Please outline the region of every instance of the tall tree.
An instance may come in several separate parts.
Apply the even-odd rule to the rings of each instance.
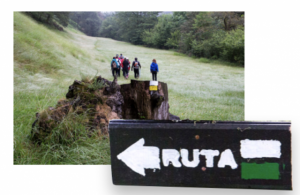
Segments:
[[[100,27],[102,22],[99,16],[98,12],[75,12],[71,14],[71,18],[73,21],[77,23],[77,28],[81,31],[90,36],[99,36]]]
[[[119,31],[117,30],[119,29],[118,26],[116,19],[116,17],[114,13],[110,13],[112,14],[107,15],[105,19],[103,21],[101,25],[100,32],[100,36],[105,37],[111,38],[115,39],[120,40],[118,34]]]
[[[67,27],[69,23],[69,18],[70,12],[55,12],[53,13],[55,17],[56,17],[60,24],[61,24],[65,27]]]
[[[118,27],[118,33],[120,36],[122,40],[128,41],[134,44],[141,44],[143,43],[142,38],[142,33],[143,33],[145,29],[150,29],[154,27],[154,26],[157,22],[157,16],[159,12],[118,12],[117,11],[116,16]]]
[[[224,25],[224,29],[225,31],[229,31],[237,28],[237,26],[244,26],[244,12],[212,12],[212,17],[215,17],[221,20],[223,20]]]
[[[156,47],[160,48],[164,48],[167,47],[166,43],[169,37],[170,39],[171,35],[171,31],[173,26],[172,19],[172,15],[162,15],[158,17],[158,23],[150,30],[145,30],[143,34],[143,42],[147,45]]]

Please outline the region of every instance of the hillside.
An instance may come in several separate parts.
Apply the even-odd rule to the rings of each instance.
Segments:
[[[83,77],[99,75],[112,81],[110,62],[113,56],[121,53],[132,61],[137,56],[142,66],[140,80],[151,80],[149,68],[151,62],[154,57],[159,66],[158,80],[168,83],[170,112],[184,119],[188,118],[192,120],[244,120],[244,68],[215,63],[204,63],[200,61],[172,51],[153,49],[105,38],[90,37],[68,28],[63,32],[45,26],[20,13],[14,13],[14,164],[110,164],[109,140],[105,137],[93,137],[76,141],[70,145],[50,144],[32,145],[28,138],[31,130],[31,125],[35,119],[35,113],[43,110],[50,106],[54,106],[58,100],[64,98],[68,88],[75,79],[79,80]],[[117,82],[121,84],[131,82],[121,77]],[[129,79],[133,79],[133,72],[130,71]]]

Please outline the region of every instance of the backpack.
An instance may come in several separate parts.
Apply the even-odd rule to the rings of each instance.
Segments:
[[[136,61],[134,65],[134,68],[137,69],[139,68],[138,61]]]
[[[117,68],[116,62],[114,61],[113,60],[112,66],[113,68]]]
[[[121,63],[119,59],[117,59],[118,65],[119,65],[118,68],[119,68]]]

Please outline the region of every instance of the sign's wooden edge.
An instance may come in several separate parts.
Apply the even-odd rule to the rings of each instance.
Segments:
[[[114,183],[113,179],[112,177],[112,181],[113,185],[120,186],[143,186],[162,187],[174,187],[201,188],[205,188],[224,189],[233,189],[240,190],[238,189],[256,190],[274,190],[291,191],[293,190],[292,186],[286,185],[288,186],[276,186],[276,188],[274,188],[274,185],[266,185],[262,187],[261,185],[255,185],[251,184],[251,188],[249,188],[249,185],[237,185],[233,184],[231,185],[227,185],[217,184],[219,185],[211,184],[202,184],[201,186],[187,185],[159,185],[155,184],[155,185],[150,184],[145,185],[139,184],[122,184]]]
[[[286,125],[291,125],[291,122],[273,122],[249,121],[224,121],[206,120],[149,120],[131,119],[114,119],[110,120],[110,123],[191,123],[204,124],[227,124],[263,124],[267,125],[267,124]]]
[[[262,129],[269,130],[290,130],[291,124],[290,122],[264,122],[242,121],[187,121],[183,121],[161,120],[122,120],[119,119],[115,120],[111,120],[108,128],[114,127],[116,128],[121,127],[124,129],[145,129],[160,128],[161,125],[164,124],[164,128],[169,129],[220,129],[229,130],[236,129],[241,131]]]

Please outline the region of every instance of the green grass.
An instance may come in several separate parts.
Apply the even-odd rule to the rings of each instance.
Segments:
[[[40,112],[50,106],[55,106],[59,99],[65,98],[68,88],[75,79],[80,80],[82,76],[86,78],[91,78],[96,74],[113,81],[110,69],[110,63],[114,55],[121,53],[132,61],[137,56],[142,66],[140,80],[152,80],[149,68],[153,57],[157,60],[159,67],[158,80],[168,83],[170,112],[184,119],[188,118],[192,120],[244,120],[244,68],[233,66],[216,61],[205,63],[182,54],[172,51],[153,49],[104,38],[88,37],[72,28],[62,32],[43,26],[25,15],[15,12],[14,17],[14,164],[110,164],[109,140],[99,136],[81,137],[68,145],[54,142],[44,143],[39,146],[32,144],[29,140],[31,126],[35,119],[35,113]],[[134,76],[131,70],[127,81],[123,78],[118,79],[119,84],[129,83]]]

